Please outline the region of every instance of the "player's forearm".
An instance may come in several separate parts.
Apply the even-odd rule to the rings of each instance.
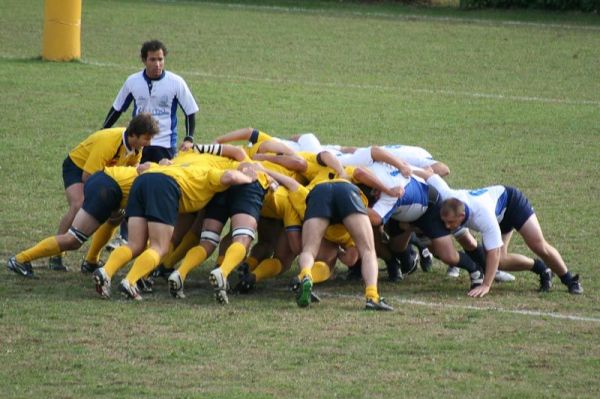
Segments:
[[[487,287],[491,287],[494,281],[495,276],[498,269],[500,258],[500,248],[496,248],[494,249],[486,251],[486,261],[485,274],[483,284],[487,286]]]
[[[195,130],[195,112],[194,114],[186,115],[185,122],[186,132],[186,136],[184,140],[188,141],[193,142],[193,138]]]
[[[103,123],[103,127],[104,129],[112,127],[114,124],[119,118],[121,114],[121,112],[116,110],[112,107],[111,107]]]

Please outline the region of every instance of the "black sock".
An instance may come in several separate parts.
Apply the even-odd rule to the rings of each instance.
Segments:
[[[482,245],[478,244],[476,248],[477,249],[475,249],[471,251],[465,251],[465,252],[481,269],[485,268],[486,261],[485,258],[485,251]]]
[[[540,275],[546,271],[547,269],[547,267],[545,263],[540,259],[534,259],[534,264],[531,270],[532,272],[537,274]]]
[[[459,254],[459,260],[457,264],[455,265],[450,265],[466,270],[470,273],[477,271],[481,271],[480,269],[474,261],[464,252],[460,251]]]
[[[562,276],[560,276],[560,279],[563,284],[567,286],[569,286],[571,282],[573,277],[569,271]]]

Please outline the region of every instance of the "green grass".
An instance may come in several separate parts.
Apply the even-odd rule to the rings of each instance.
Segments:
[[[207,142],[218,135],[243,126],[254,126],[279,137],[312,130],[325,142],[345,144],[397,143],[421,145],[450,166],[452,186],[473,188],[498,183],[519,186],[533,202],[547,239],[560,250],[572,270],[582,274],[585,295],[571,297],[556,279],[552,293],[539,295],[535,275],[521,272],[514,283],[494,286],[492,292],[480,301],[466,297],[467,277],[449,281],[440,262],[428,276],[420,271],[398,285],[381,281],[380,290],[397,309],[393,314],[362,313],[361,287],[339,279],[317,287],[325,302],[308,310],[298,309],[285,287],[291,274],[259,287],[253,296],[232,298],[227,308],[214,304],[207,281],[207,267],[191,274],[185,302],[171,300],[162,281],[144,303],[97,300],[89,275],[51,273],[36,261],[38,279],[27,282],[3,268],[0,272],[0,397],[533,397],[598,397],[600,284],[595,272],[600,254],[599,201],[600,21],[597,16],[526,11],[468,11],[347,2],[287,1],[224,2],[176,1],[86,1],[83,7],[82,62],[58,63],[40,62],[43,1],[4,0],[0,5],[0,85],[2,112],[0,163],[0,261],[54,232],[65,207],[60,168],[67,151],[100,126],[125,76],[140,69],[139,46],[147,38],[161,38],[170,50],[166,67],[184,76],[201,106],[196,136]],[[76,270],[84,251],[67,254],[67,262]],[[516,236],[511,249],[530,254]],[[579,321],[552,315],[577,316]]]

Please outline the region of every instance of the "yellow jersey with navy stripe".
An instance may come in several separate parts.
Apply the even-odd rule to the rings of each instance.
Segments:
[[[190,164],[161,166],[154,167],[144,173],[160,173],[172,177],[176,182],[180,189],[181,194],[179,205],[179,213],[189,213],[196,212],[204,208],[211,199],[215,193],[224,191],[230,186],[221,184],[221,178],[226,171],[220,169],[207,167],[197,163]]]
[[[289,198],[289,192],[285,187],[279,186],[275,191],[269,190],[263,201],[263,206],[260,215],[264,217],[275,219],[282,220],[285,228],[287,229],[296,227],[300,228],[302,224],[302,219],[292,204]]]
[[[102,170],[107,166],[133,166],[139,163],[141,156],[141,151],[132,150],[128,148],[126,141],[125,128],[119,127],[120,128],[103,129],[92,134],[72,150],[69,155],[74,164],[85,172],[89,174]]]
[[[103,170],[105,174],[109,176],[117,183],[121,190],[122,194],[122,199],[120,204],[120,208],[125,208],[127,201],[133,182],[138,175],[136,167],[128,166],[116,166],[114,167],[107,167]]]
[[[262,143],[269,141],[274,140],[273,137],[262,131],[257,131],[256,135],[254,132],[253,132],[246,146],[243,147],[244,150],[251,159],[258,151]]]

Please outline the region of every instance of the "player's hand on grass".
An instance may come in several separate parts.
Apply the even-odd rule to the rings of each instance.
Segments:
[[[474,288],[468,292],[468,296],[476,298],[480,298],[486,295],[490,290],[490,286],[488,286],[483,284],[479,286]]]

